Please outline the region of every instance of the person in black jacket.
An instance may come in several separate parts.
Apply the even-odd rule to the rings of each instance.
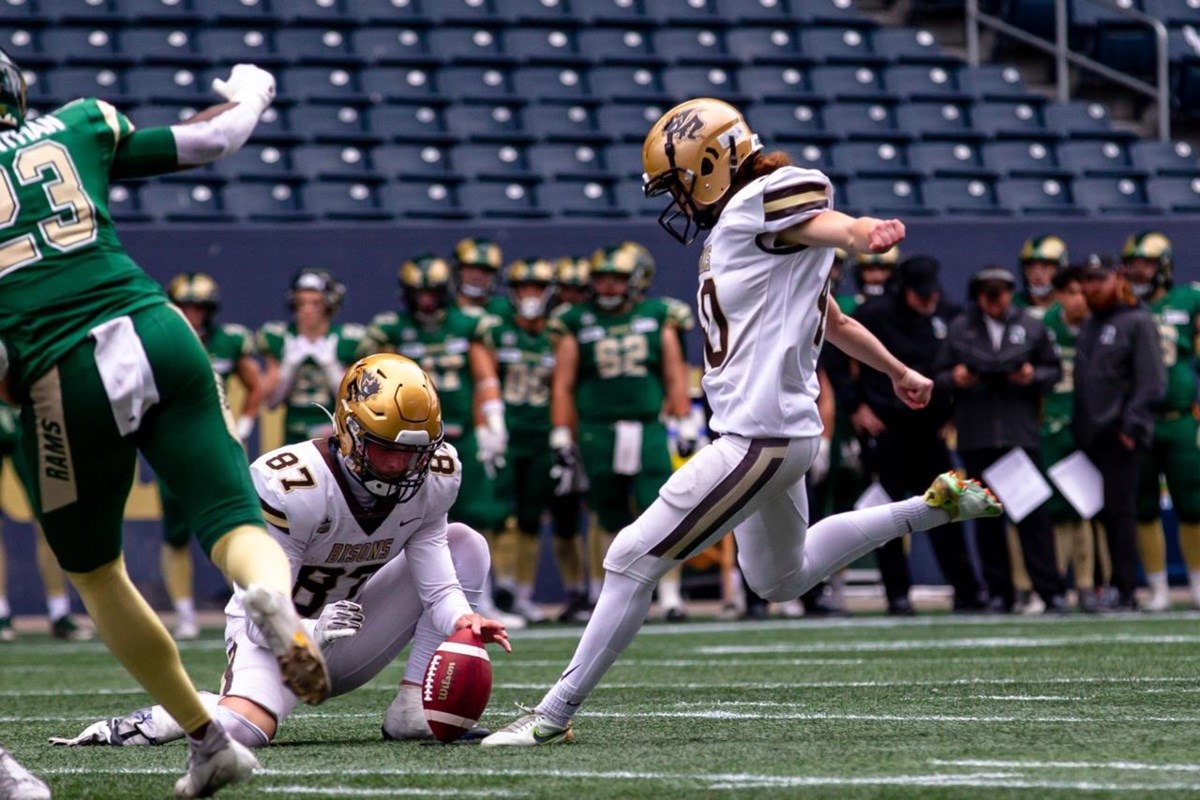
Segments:
[[[929,405],[919,410],[910,409],[897,399],[887,378],[870,369],[853,369],[830,374],[836,399],[849,411],[851,424],[863,442],[863,460],[867,474],[876,476],[890,497],[905,497],[920,489],[919,476],[952,468],[950,456],[941,434],[950,414],[949,395],[935,391]],[[888,349],[920,372],[930,375],[947,330],[947,321],[957,310],[942,301],[937,260],[919,255],[899,264],[895,286],[881,297],[867,301],[852,315],[883,342]],[[960,528],[949,528],[930,537],[942,573],[954,590],[954,608],[962,612],[982,609],[985,600]],[[914,613],[908,596],[912,578],[903,539],[895,539],[876,551],[891,615],[909,615]]]
[[[1074,431],[1077,443],[1104,476],[1104,507],[1099,517],[1105,529],[1112,563],[1112,584],[1117,592],[1113,610],[1136,610],[1136,495],[1140,466],[1151,443],[1155,421],[1154,406],[1166,395],[1166,374],[1160,353],[1159,332],[1152,316],[1132,293],[1124,277],[1116,273],[1111,261],[1092,260],[1085,269],[1083,288],[1092,316],[1083,323],[1076,343]]]
[[[1042,397],[1061,378],[1061,366],[1049,334],[1039,320],[1013,304],[1015,277],[1007,270],[996,266],[977,271],[969,285],[970,307],[951,323],[935,369],[935,389],[952,393],[959,454],[969,474],[979,474],[1014,448],[1021,448],[1035,464],[1040,464],[1040,417]],[[1047,613],[1065,613],[1065,585],[1056,565],[1052,523],[1044,504],[1024,517],[1017,527],[1025,563],[1034,589],[1045,603]],[[976,521],[976,538],[984,579],[991,597],[989,610],[1006,613],[1012,610],[1015,595],[1006,536],[1006,518]]]

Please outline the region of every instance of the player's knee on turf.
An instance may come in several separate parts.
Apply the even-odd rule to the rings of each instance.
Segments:
[[[278,725],[274,716],[264,708],[251,700],[237,696],[227,696],[220,699],[216,716],[231,738],[247,747],[254,748],[265,746],[272,741],[277,731]]]
[[[488,543],[484,536],[469,526],[461,523],[452,523],[447,526],[447,542],[460,584],[465,592],[482,592],[486,582],[486,578],[491,566]]]

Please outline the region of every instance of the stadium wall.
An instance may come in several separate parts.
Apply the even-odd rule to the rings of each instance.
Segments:
[[[341,319],[364,322],[396,302],[396,270],[401,261],[424,251],[449,253],[456,241],[468,233],[495,239],[509,258],[537,255],[588,254],[595,248],[632,238],[649,246],[659,263],[654,293],[693,299],[699,244],[684,249],[663,233],[653,220],[630,222],[526,223],[464,225],[456,224],[222,226],[218,225],[124,226],[120,235],[128,250],[153,277],[164,282],[180,271],[207,271],[220,282],[223,300],[220,319],[252,326],[285,316],[284,293],[292,273],[301,266],[320,265],[333,269],[349,288]],[[938,218],[910,220],[903,252],[929,254],[941,259],[946,295],[961,302],[970,273],[986,264],[998,264],[1016,270],[1016,256],[1024,239],[1049,232],[1064,237],[1077,260],[1090,252],[1117,254],[1128,234],[1151,227],[1162,231],[1174,242],[1177,281],[1200,281],[1200,265],[1188,256],[1200,252],[1200,217],[1183,218],[1133,217],[1098,220],[1035,218],[1015,220]],[[159,575],[158,505],[149,470],[143,466],[130,507],[126,533],[127,560],[133,578],[156,606],[168,606]],[[15,488],[10,469],[5,469],[3,498],[7,519],[4,538],[10,555],[10,598],[17,614],[44,613],[40,582],[36,576],[33,541],[27,508]],[[218,597],[223,592],[222,578],[197,554],[197,601]],[[941,581],[927,544],[920,541],[913,551],[914,579],[921,584]],[[558,595],[558,580],[545,569],[539,579],[539,599],[554,600]],[[1172,539],[1172,572],[1183,571]],[[699,335],[695,331],[688,352],[700,353]]]

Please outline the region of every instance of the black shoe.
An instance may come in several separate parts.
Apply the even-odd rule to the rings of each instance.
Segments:
[[[571,592],[567,596],[564,608],[557,618],[558,622],[569,624],[586,624],[590,618],[591,608],[585,596],[579,593]]]
[[[515,602],[515,595],[508,589],[498,586],[493,588],[493,602],[498,609],[506,613],[512,613],[513,606]]]
[[[1059,616],[1064,616],[1070,614],[1070,609],[1062,595],[1055,595],[1045,601],[1045,608],[1043,613],[1046,615]]]
[[[1135,596],[1131,593],[1127,594],[1119,593],[1113,593],[1109,595],[1108,601],[1102,605],[1102,611],[1108,613],[1127,613],[1139,611],[1139,605]]]
[[[917,613],[911,602],[908,598],[897,598],[888,601],[888,605],[887,612],[889,616],[914,617]]]
[[[809,600],[801,599],[806,617],[819,618],[848,617],[849,613],[846,609],[839,607],[831,600],[823,595]]]
[[[742,615],[740,619],[752,621],[762,621],[768,619],[767,607],[765,603],[755,603],[748,605],[744,613]]]
[[[1095,614],[1100,612],[1099,605],[1095,591],[1091,587],[1077,590],[1077,601],[1079,612],[1087,614]]]
[[[992,597],[989,601],[983,613],[992,614],[1010,614],[1012,611],[1012,602],[1002,597]]]
[[[978,597],[963,600],[956,596],[952,608],[952,614],[970,615],[981,614],[987,611],[988,605],[986,598]]]
[[[665,621],[671,623],[686,622],[689,617],[688,613],[684,607],[673,607],[666,610],[665,617]]]

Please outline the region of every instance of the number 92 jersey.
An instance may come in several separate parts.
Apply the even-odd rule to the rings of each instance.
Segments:
[[[815,367],[823,338],[830,288],[829,276],[834,253],[832,248],[776,245],[776,234],[832,209],[832,188],[827,177],[818,171],[788,166],[751,182],[732,197],[706,241],[700,259],[698,309],[705,335],[705,374],[702,385],[713,412],[710,427],[717,432],[755,438],[777,437],[792,438],[818,436],[823,429],[815,403],[819,390]]]
[[[462,473],[455,449],[446,443],[435,454],[426,480],[412,499],[403,503],[388,503],[366,510],[356,498],[356,486],[342,469],[334,440],[318,439],[280,448],[260,457],[249,467],[268,528],[288,556],[294,576],[293,600],[300,615],[314,619],[325,605],[342,600],[353,600],[369,577],[404,551],[420,593],[439,630],[450,631],[457,617],[470,612],[457,580],[446,542],[447,513],[458,493]],[[244,616],[238,592],[225,611],[229,616]]]

